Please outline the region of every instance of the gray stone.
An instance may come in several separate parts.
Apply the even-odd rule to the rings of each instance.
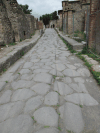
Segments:
[[[32,75],[26,74],[25,74],[21,76],[21,80],[28,80],[29,81],[33,79],[35,75],[36,74],[30,74]]]
[[[37,69],[32,72],[37,74],[38,73],[44,73],[49,72],[49,70],[43,69]]]
[[[14,64],[14,66],[10,68],[9,72],[13,73],[17,71],[20,66],[19,62],[18,64]]]
[[[69,86],[75,90],[75,91],[80,92],[88,93],[88,91],[86,89],[85,85],[81,83],[78,83],[78,85],[74,83],[70,84]]]
[[[88,77],[90,76],[90,71],[88,69],[84,68],[79,68],[77,71],[81,76]]]
[[[70,84],[72,81],[70,77],[65,77],[63,80],[64,82]]]
[[[57,76],[63,76],[63,74],[61,72],[57,71]]]
[[[35,63],[40,61],[40,59],[30,59],[32,60],[30,61]]]
[[[64,75],[66,76],[73,77],[80,76],[80,75],[77,71],[70,69],[65,69],[63,72]]]
[[[54,109],[55,108],[49,107],[43,107],[34,112],[33,117],[34,115],[34,119],[38,122],[37,123],[47,126],[53,126],[57,127],[58,125],[58,115]]]
[[[54,84],[54,90],[60,93],[60,95],[67,95],[73,93],[73,90],[66,84],[65,83],[56,81]]]
[[[5,87],[6,83],[4,82],[0,82],[0,91]]]
[[[45,95],[49,90],[50,89],[50,85],[48,85],[44,83],[39,83],[37,84],[32,87],[31,86],[31,90],[33,90],[37,93],[41,95]]]
[[[35,95],[35,92],[31,91],[33,90],[27,89],[18,89],[20,90],[16,90],[13,94],[11,100],[12,101],[18,101],[19,99],[19,101],[28,99],[29,98]]]
[[[65,65],[61,64],[56,64],[56,68],[58,71],[62,71],[66,68]]]
[[[92,59],[93,60],[88,60],[89,63],[94,65],[98,65],[98,62]]]
[[[24,69],[26,68],[30,68],[34,65],[33,64],[32,62],[26,62],[23,67]]]
[[[43,68],[44,69],[51,70],[52,68],[48,66],[44,65]]]
[[[100,72],[100,65],[94,65],[93,64],[92,69],[98,72]]]
[[[51,69],[49,73],[53,75],[56,75],[56,69],[52,69],[52,71]]]
[[[76,94],[72,94],[65,97],[65,100],[76,104],[89,106],[98,105],[99,103],[93,98],[88,94],[80,93],[74,93]]]
[[[2,104],[6,103],[10,101],[10,99],[12,92],[11,90],[8,90],[4,92],[0,98],[0,104]]]
[[[20,114],[22,111],[24,106],[24,102],[18,101],[20,102],[11,103],[5,104],[0,106],[0,122],[1,122],[7,119],[15,116]]]
[[[58,93],[54,92],[49,92],[45,97],[44,103],[47,105],[57,105],[58,103]]]
[[[10,119],[8,119],[8,120],[1,123],[0,124],[0,133],[31,133],[34,131],[30,129],[33,129],[31,128],[33,125],[33,121],[29,115],[20,115],[14,118]]]
[[[77,68],[73,65],[66,64],[66,66],[70,69],[75,69]]]
[[[74,80],[75,82],[84,83],[84,79],[80,77],[76,77],[78,78],[74,78]]]
[[[18,80],[20,81],[13,82],[11,85],[14,90],[24,88],[29,88],[30,87],[35,83],[32,81]]]
[[[72,131],[76,133],[81,133],[82,132],[84,128],[84,124],[82,116],[81,109],[80,107],[71,103],[65,103],[62,108],[61,106],[59,110],[60,111],[64,124],[65,128],[70,131]]]
[[[48,129],[43,129],[36,132],[34,133],[58,133],[59,131],[55,128],[46,128]]]
[[[47,83],[50,84],[52,81],[52,76],[48,74],[44,73],[39,73],[41,74],[37,74],[34,79],[34,81]]]
[[[32,72],[28,69],[23,69],[18,73],[23,74],[27,74]]]
[[[43,102],[43,97],[41,96],[37,96],[35,97],[34,97],[30,99],[27,101],[24,109],[24,113],[31,113],[29,112],[33,111],[39,107]]]

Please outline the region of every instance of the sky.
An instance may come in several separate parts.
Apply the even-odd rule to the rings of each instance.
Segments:
[[[32,9],[32,15],[33,15],[37,18],[38,18],[43,15],[46,14],[52,13],[53,11],[57,11],[62,9],[62,0],[17,0],[18,3],[24,5],[26,4],[29,5],[29,9]]]

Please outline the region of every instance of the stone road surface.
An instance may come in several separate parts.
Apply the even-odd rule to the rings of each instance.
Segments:
[[[81,60],[74,55],[69,52],[66,46],[58,36],[54,29],[46,29],[45,33],[35,46],[24,56],[19,60],[3,74],[0,78],[0,133],[100,133],[100,88],[95,81],[87,68]]]

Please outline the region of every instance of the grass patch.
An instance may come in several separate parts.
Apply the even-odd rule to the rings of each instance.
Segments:
[[[51,126],[44,126],[44,128],[49,128]]]
[[[55,74],[54,77],[53,75],[54,79],[56,78]]]
[[[5,70],[7,69],[3,69],[3,72],[7,71]]]
[[[61,131],[61,128],[59,126],[58,129],[59,130]]]
[[[34,120],[34,117],[31,118]]]
[[[78,105],[82,108],[84,106],[80,105]]]
[[[8,81],[4,81],[7,83],[8,83]]]
[[[16,43],[12,42],[14,43],[7,44],[10,45],[16,45]]]

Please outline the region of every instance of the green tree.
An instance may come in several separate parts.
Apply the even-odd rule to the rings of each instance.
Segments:
[[[25,5],[20,4],[21,8],[22,8],[24,13],[27,14],[31,14],[32,10],[33,9],[30,10],[28,9],[29,7],[27,4]]]

